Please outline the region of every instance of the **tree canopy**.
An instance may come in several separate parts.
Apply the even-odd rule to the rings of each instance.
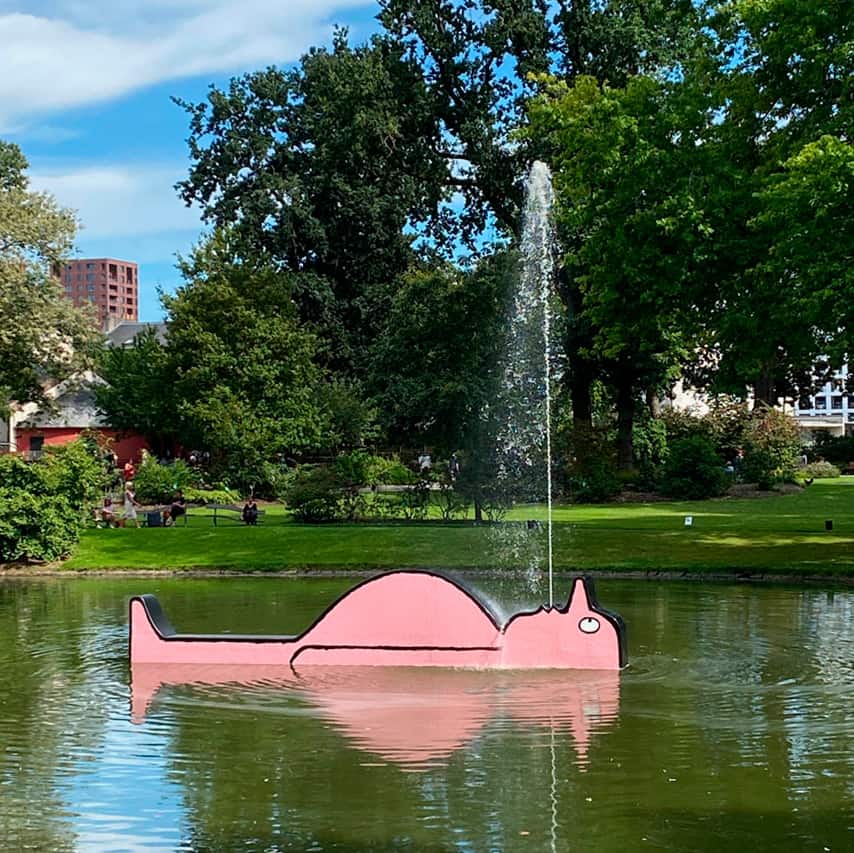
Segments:
[[[72,377],[92,365],[100,339],[92,319],[66,299],[51,271],[71,252],[76,226],[75,215],[59,206],[50,195],[29,190],[26,158],[16,145],[0,141],[0,414],[14,401],[46,403],[46,386]]]

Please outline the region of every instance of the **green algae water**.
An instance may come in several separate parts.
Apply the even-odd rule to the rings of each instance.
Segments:
[[[596,588],[602,605],[620,612],[628,625],[629,668],[621,674],[391,670],[333,671],[309,679],[278,678],[275,673],[201,674],[193,681],[170,680],[164,673],[131,673],[127,661],[127,597],[153,591],[180,632],[297,633],[355,581],[348,579],[85,579],[0,582],[0,851],[405,851],[851,850],[854,840],[854,592],[773,586],[599,580]],[[521,588],[484,584],[496,606],[509,611],[532,603]],[[555,601],[564,603],[569,584],[556,578]]]

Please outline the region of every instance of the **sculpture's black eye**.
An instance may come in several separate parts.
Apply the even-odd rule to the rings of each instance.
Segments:
[[[579,629],[584,633],[591,634],[596,632],[600,629],[600,624],[599,620],[593,617],[585,617],[580,620],[578,624]]]

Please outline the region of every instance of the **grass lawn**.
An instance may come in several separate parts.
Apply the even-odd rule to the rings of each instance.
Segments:
[[[554,570],[591,570],[782,574],[854,576],[854,477],[818,481],[800,493],[753,499],[722,499],[702,502],[560,506],[554,510]],[[189,516],[189,525],[166,529],[92,529],[85,532],[75,554],[62,565],[67,570],[184,570],[188,569],[268,571],[412,567],[462,569],[501,569],[520,564],[506,556],[508,545],[523,555],[545,545],[546,529],[530,531],[520,521],[546,518],[544,505],[515,507],[504,524],[479,526],[433,522],[333,525],[294,524],[281,506],[269,506],[262,525],[253,529],[229,520],[214,527],[210,518]],[[684,527],[684,516],[693,515],[693,527]],[[825,519],[833,519],[833,531],[825,531]]]

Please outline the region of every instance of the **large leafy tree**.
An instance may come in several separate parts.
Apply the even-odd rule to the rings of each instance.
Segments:
[[[160,455],[171,448],[178,436],[179,424],[176,415],[176,400],[173,386],[174,374],[170,366],[169,353],[152,329],[137,336],[129,347],[106,347],[99,361],[98,374],[105,382],[94,387],[97,405],[111,427],[119,430],[137,432],[144,436],[152,448]]]
[[[645,389],[666,387],[693,350],[698,332],[692,295],[707,247],[708,225],[702,206],[706,191],[702,150],[698,145],[706,123],[706,101],[682,82],[669,83],[649,77],[632,77],[622,89],[599,83],[592,77],[580,77],[570,86],[558,82],[531,105],[529,133],[547,147],[555,170],[556,220],[565,240],[564,266],[583,299],[585,320],[589,325],[585,354],[599,365],[616,399],[619,461],[625,468],[632,464],[632,431],[636,401]]]
[[[725,62],[715,86],[719,112],[706,141],[717,169],[707,206],[714,223],[715,261],[709,265],[710,287],[703,307],[715,356],[700,378],[715,389],[738,392],[749,386],[758,401],[772,404],[809,386],[816,357],[827,353],[843,360],[850,341],[845,309],[849,293],[844,235],[851,228],[845,198],[848,181],[846,162],[853,134],[852,81],[854,77],[854,21],[845,2],[812,3],[807,0],[738,0],[724,5],[715,22]],[[832,226],[828,215],[833,210],[836,221]]]
[[[412,446],[429,445],[446,454],[461,450],[472,452],[477,445],[488,443],[484,430],[488,405],[495,400],[500,371],[508,295],[518,271],[514,252],[502,252],[486,258],[472,271],[463,272],[449,264],[425,265],[408,272],[394,298],[388,325],[375,345],[370,386],[377,401],[382,423],[391,440]]]
[[[292,298],[292,276],[234,258],[226,237],[216,235],[182,264],[187,283],[173,296],[163,297],[169,326],[167,337],[167,368],[176,402],[173,424],[180,444],[210,451],[217,467],[234,472],[235,480],[251,482],[264,461],[319,445],[324,421],[317,395],[320,373],[315,364],[315,339],[298,322]]]
[[[513,131],[525,122],[525,101],[539,89],[535,76],[547,73],[570,84],[580,76],[590,76],[602,84],[623,86],[632,75],[678,73],[680,66],[704,51],[700,25],[705,16],[704,4],[685,0],[564,0],[554,3],[535,0],[382,0],[380,20],[424,69],[424,77],[443,131],[440,152],[452,162],[455,185],[467,200],[462,218],[463,234],[475,232],[493,219],[505,234],[518,236],[523,179],[532,158],[548,159],[548,153],[533,135],[524,147],[512,142]],[[592,386],[603,374],[603,366],[594,358],[595,323],[586,310],[583,288],[567,266],[559,271],[561,296],[567,306],[564,347],[571,367],[564,374],[576,423],[589,426],[592,416]],[[563,232],[559,238],[573,251],[580,235]]]
[[[64,296],[52,270],[71,250],[76,228],[75,218],[70,211],[60,208],[50,195],[30,190],[26,173],[27,161],[17,146],[0,140],[0,416],[8,409],[11,402],[46,402],[45,391],[49,384],[65,380],[91,366],[101,338],[91,318],[76,308]]]
[[[233,245],[240,255],[295,274],[293,295],[302,319],[315,325],[320,336],[321,359],[344,376],[365,368],[366,347],[381,328],[391,295],[391,283],[413,260],[412,239],[406,225],[434,216],[445,197],[444,161],[434,152],[440,141],[438,128],[417,64],[388,39],[376,38],[363,47],[349,47],[345,33],[338,32],[332,50],[314,49],[292,70],[269,69],[232,80],[227,90],[212,88],[205,103],[184,105],[190,116],[190,150],[192,161],[189,177],[178,186],[186,203],[198,203],[210,224],[229,228]]]

